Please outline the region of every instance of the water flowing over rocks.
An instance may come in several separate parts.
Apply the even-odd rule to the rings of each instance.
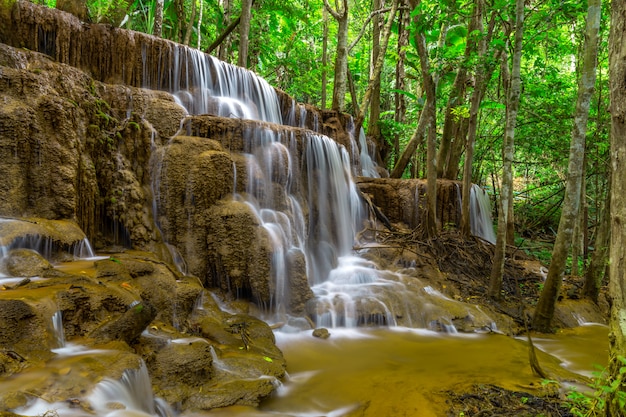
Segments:
[[[81,23],[75,16],[20,0],[0,5],[0,217],[0,410],[16,410],[37,398],[51,405],[79,398],[80,407],[90,412],[115,402],[104,396],[88,396],[115,383],[148,374],[147,391],[185,410],[256,404],[274,390],[285,373],[285,362],[266,319],[287,332],[339,326],[405,326],[452,332],[500,329],[511,334],[518,325],[505,315],[465,303],[448,270],[438,260],[416,251],[413,244],[390,245],[380,239],[389,229],[409,233],[419,228],[425,216],[424,181],[358,177],[366,170],[351,116],[297,103],[253,74],[172,42],[104,25]],[[454,229],[459,221],[460,187],[456,182],[439,182],[437,192],[439,221],[445,230]],[[152,412],[156,406],[151,403],[137,411]],[[75,268],[58,262],[76,260]],[[176,65],[195,69],[186,73]]]

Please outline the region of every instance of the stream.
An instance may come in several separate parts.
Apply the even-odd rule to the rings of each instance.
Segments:
[[[276,342],[287,360],[287,374],[274,393],[258,407],[233,406],[202,412],[184,412],[184,417],[219,416],[293,416],[304,417],[327,416],[443,416],[451,407],[446,402],[446,392],[463,393],[476,384],[493,384],[509,390],[536,393],[541,390],[541,379],[533,375],[529,363],[526,337],[509,337],[496,332],[474,333],[443,333],[422,329],[399,327],[333,328],[328,339],[315,338],[310,331],[290,333],[275,330]],[[558,369],[587,377],[608,362],[608,327],[600,324],[588,323],[574,328],[564,329],[554,334],[537,334],[533,336],[535,346],[540,349],[539,360],[546,369]],[[60,357],[30,378],[54,378],[79,360],[80,349],[64,358]],[[142,392],[151,392],[147,372],[144,380],[135,382],[115,394],[133,397],[129,401],[143,402]],[[55,266],[62,271],[93,275],[93,260],[81,260]],[[20,414],[38,416],[48,404],[16,410]],[[146,416],[150,414],[117,410],[116,416]],[[26,390],[30,379],[17,379],[1,384],[21,384]],[[59,409],[60,416],[77,416],[76,410]],[[90,355],[107,355],[106,351],[91,351]],[[109,416],[113,414],[105,411],[96,415]]]
[[[507,389],[521,391],[536,390],[542,381],[532,374],[528,361],[526,341],[498,334],[444,334],[423,330],[396,328],[382,329],[332,329],[330,339],[324,340],[307,335],[291,335],[277,333],[277,341],[287,360],[288,376],[276,393],[257,409],[238,406],[202,413],[213,416],[331,416],[353,415],[376,416],[445,416],[449,407],[445,402],[445,391],[463,392],[475,384],[494,384]],[[553,335],[537,335],[534,340],[537,347],[555,356],[564,369],[587,376],[598,366],[605,366],[608,357],[607,326],[588,323],[577,328],[563,330]]]

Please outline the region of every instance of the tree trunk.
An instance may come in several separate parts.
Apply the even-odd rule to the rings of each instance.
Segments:
[[[248,60],[249,34],[250,29],[251,17],[252,0],[242,0],[242,9],[240,19],[239,27],[240,41],[239,45],[238,66],[242,67],[247,68]]]
[[[521,60],[524,25],[524,0],[516,0],[515,35],[515,42],[512,60],[512,69],[509,83],[508,60],[503,53],[502,77],[507,86],[507,104],[505,134],[503,146],[503,169],[500,196],[500,206],[494,258],[490,277],[489,296],[497,300],[501,300],[501,295],[507,240],[507,224],[510,211],[513,179],[514,138],[521,91]]]
[[[424,35],[416,32],[415,41],[418,51],[425,93],[427,98],[424,110],[428,131],[427,140],[427,161],[426,165],[427,189],[427,220],[426,229],[428,237],[433,238],[437,236],[436,210],[436,186],[437,172],[435,163],[436,155],[436,84],[430,73],[430,67],[427,47]]]
[[[217,37],[205,51],[205,53],[210,53],[219,46],[218,58],[226,62],[226,57],[225,55],[228,48],[226,39],[234,30],[239,24],[241,20],[241,16],[230,23],[228,27]]]
[[[336,11],[329,5],[328,0],[324,0],[324,4],[329,13],[338,21],[337,44],[334,71],[334,81],[332,105],[332,109],[338,111],[343,111],[345,104],[345,96],[347,89],[347,67],[348,45],[348,0],[342,0],[342,7]]]
[[[514,199],[513,186],[511,186],[509,192],[509,202],[510,200],[509,208],[509,212],[507,218],[507,225],[506,223],[507,232],[506,237],[507,245],[514,246],[515,244],[514,237],[515,239],[515,234],[514,211]]]
[[[467,79],[467,63],[469,62],[471,54],[476,50],[476,42],[469,38],[466,43],[463,62],[458,69],[450,93],[446,109],[443,129],[440,146],[437,158],[437,169],[439,177],[450,179],[456,179],[456,171],[453,177],[446,176],[453,171],[446,167],[451,163],[455,160],[450,158],[450,154],[453,150],[452,145],[455,134],[458,134],[463,118],[454,114],[453,110],[462,106],[465,101],[465,95]],[[481,16],[477,13],[472,13],[468,26],[468,33],[472,33],[481,26],[480,20]],[[462,140],[457,136],[456,141]],[[458,158],[455,163],[458,165]]]
[[[464,164],[461,209],[461,217],[460,232],[465,238],[469,238],[471,233],[470,218],[470,192],[472,180],[472,165],[478,119],[478,112],[483,92],[483,82],[484,76],[477,72],[475,76],[475,83],[470,102],[470,106],[468,122],[468,131],[465,149],[465,159]],[[473,13],[476,20],[476,24],[475,31],[483,32],[483,25],[482,21],[484,12],[484,4],[483,0],[475,0]],[[477,47],[479,59],[484,58],[486,54],[486,45],[484,40],[481,40],[479,46]]]
[[[471,234],[470,211],[470,193],[472,181],[472,165],[477,131],[479,106],[482,99],[483,87],[478,82],[472,94],[470,109],[470,116],[468,122],[468,131],[465,149],[465,155],[463,175],[461,221],[460,232],[465,238],[469,238]]]
[[[495,66],[487,61],[499,62],[502,50],[495,50],[493,57],[487,57],[487,47],[490,43],[494,31],[496,19],[496,13],[494,12],[491,17],[487,31],[485,36],[480,39],[478,45],[478,58],[479,62],[483,63],[481,70],[476,72],[474,90],[471,97],[467,131],[467,139],[465,149],[465,156],[463,177],[461,219],[460,232],[465,238],[469,238],[471,233],[470,220],[470,192],[472,180],[472,171],[473,157],[478,126],[478,113],[482,99],[488,84],[493,74]],[[484,10],[484,0],[476,0],[476,7],[475,12],[480,20],[478,30],[482,31],[482,18]],[[507,28],[504,33],[507,38],[510,31]]]
[[[428,121],[425,109],[421,112],[417,127],[404,150],[390,174],[390,178],[401,178],[405,170],[419,145],[422,143],[428,123]]]
[[[380,75],[382,70],[391,32],[391,28],[397,11],[399,0],[393,0],[391,10],[387,21],[383,29],[379,54],[376,61],[371,75],[370,76],[367,87],[360,105],[358,111],[355,111],[356,115],[355,126],[357,133],[362,126],[365,115],[371,101],[375,87],[380,84]]]
[[[464,150],[469,126],[469,118],[462,118],[460,125],[456,125],[456,130],[454,134],[444,174],[444,178],[456,180],[458,177],[460,168],[459,163]]]
[[[233,26],[229,32],[228,30],[231,26],[232,4],[232,0],[224,0],[221,2],[224,12],[223,19],[223,23],[227,29],[223,32],[225,33],[218,43],[217,41],[212,44],[212,48],[218,48],[217,53],[218,58],[223,61],[228,62],[229,53],[231,44],[231,39],[228,35],[232,32],[239,23],[240,18],[237,19],[237,24]],[[208,50],[207,53],[211,53]]]
[[[626,197],[621,190],[626,182],[626,67],[623,63],[626,59],[626,49],[623,41],[626,36],[626,2],[614,0],[611,4],[611,24],[609,46],[610,87],[611,143],[611,159],[612,169],[610,214],[611,212],[611,230],[609,282],[609,294],[611,301],[610,331],[609,336],[610,345],[608,369],[613,381],[621,380],[616,389],[607,394],[605,413],[607,417],[624,416],[624,408],[620,407],[617,396],[626,392],[626,382],[624,374],[619,372],[626,364],[618,359],[626,357],[626,258],[623,251],[626,246]],[[589,1],[599,9],[599,0]]]
[[[379,122],[380,116],[380,76],[373,79],[375,80],[372,88],[372,92],[369,115],[369,122],[367,130],[368,137],[375,143],[378,150],[386,153],[386,145],[385,141],[381,139]],[[370,70],[370,78],[373,74],[381,51],[380,44],[381,35],[380,26],[381,19],[380,14],[376,13],[372,19],[372,46]],[[372,12],[381,9],[382,0],[372,0]]]
[[[153,35],[157,37],[162,37],[162,32],[163,14],[164,0],[157,0],[155,3],[155,10],[153,30]]]
[[[190,42],[191,34],[193,30],[193,25],[195,17],[196,11],[196,0],[192,0],[191,4],[192,6],[190,18],[187,27],[185,31],[185,35],[184,39],[183,44],[188,46]]]
[[[321,109],[324,110],[326,109],[327,95],[327,76],[328,54],[328,11],[324,6],[323,11],[323,31],[322,52],[322,56],[321,93]]]
[[[571,275],[575,277],[579,277],[581,272],[579,267],[583,244],[583,231],[586,227],[585,210],[584,211],[586,191],[585,183],[586,161],[583,161],[582,167],[581,180],[580,205],[577,218],[574,223],[574,229],[572,241],[572,258]],[[583,159],[586,160],[586,159],[583,155]]]
[[[533,326],[535,330],[546,332],[551,330],[551,324],[565,269],[568,253],[572,240],[574,223],[577,219],[580,206],[580,200],[586,133],[590,102],[595,88],[598,42],[598,34],[600,22],[600,0],[589,0],[582,72],[578,87],[578,95],[570,148],[565,198],[547,277],[533,317]]]
[[[201,46],[201,25],[203,17],[203,5],[204,1],[200,0],[200,6],[198,19],[197,28],[197,49],[200,50]]]
[[[176,30],[176,42],[183,43],[184,37],[184,30],[186,19],[184,5],[184,0],[175,0],[176,12],[177,17]]]
[[[406,123],[406,113],[407,109],[405,95],[399,92],[406,90],[404,62],[406,58],[406,51],[405,49],[408,44],[408,37],[409,33],[408,29],[410,22],[410,12],[403,7],[400,11],[398,32],[398,42],[397,49],[398,59],[396,64],[395,85],[396,90],[394,98],[395,109],[394,120],[398,123]],[[397,162],[400,154],[400,134],[394,135],[394,166]],[[385,166],[389,166],[389,157],[381,152],[381,156],[385,162]],[[402,5],[408,9],[407,0],[403,0]]]
[[[599,293],[605,273],[608,259],[609,243],[611,234],[610,225],[610,194],[607,190],[605,204],[601,212],[594,245],[594,249],[589,266],[585,273],[585,279],[583,289],[583,296],[588,298],[597,303]]]

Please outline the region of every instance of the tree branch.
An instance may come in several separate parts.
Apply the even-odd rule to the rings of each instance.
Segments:
[[[354,41],[350,44],[348,48],[348,53],[352,50],[360,40],[364,34],[367,28],[367,26],[375,15],[384,13],[388,12],[393,8],[389,7],[383,8],[378,10],[372,11],[366,20],[360,32]],[[405,6],[399,6],[397,10],[410,10]]]

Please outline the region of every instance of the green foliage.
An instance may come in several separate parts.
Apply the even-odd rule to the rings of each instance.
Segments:
[[[140,125],[136,122],[132,121],[129,121],[128,124],[133,130],[139,132],[141,129]]]
[[[151,34],[153,34],[155,13],[155,0],[135,0],[131,8],[133,11],[129,14],[129,18],[126,26],[127,28]]]
[[[578,417],[605,416],[606,401],[610,398],[613,401],[617,402],[618,409],[626,410],[626,392],[624,388],[626,385],[626,358],[618,355],[617,360],[621,365],[617,372],[617,375],[612,375],[605,369],[594,373],[594,378],[589,386],[591,392],[583,392],[575,390],[571,390],[567,396],[567,403],[571,413]]]
[[[461,121],[462,119],[466,119],[470,117],[469,108],[466,106],[459,106],[452,108],[451,112],[452,112],[454,118],[457,123]]]
[[[504,133],[506,93],[500,71],[500,62],[494,60],[493,52],[509,48],[513,38],[504,36],[504,22],[512,20],[513,0],[495,0],[485,3],[482,30],[469,31],[468,27],[474,5],[474,0],[421,0],[416,8],[410,11],[410,44],[399,51],[400,20],[395,22],[381,77],[381,143],[392,149],[398,139],[401,153],[414,131],[424,104],[421,69],[414,36],[418,32],[425,37],[431,73],[437,80],[437,136],[441,139],[446,108],[452,96],[452,86],[458,70],[465,69],[468,74],[464,95],[451,104],[456,122],[468,121],[470,100],[478,76],[490,64],[496,69],[480,105],[472,177],[473,182],[492,185],[496,195],[502,166],[502,137]],[[514,178],[514,200],[516,229],[526,238],[551,238],[557,230],[567,171],[567,160],[577,89],[577,68],[582,57],[586,3],[576,0],[547,0],[527,4],[521,68],[522,90],[515,135]],[[299,101],[322,107],[322,73],[328,76],[327,102],[331,94],[336,45],[337,23],[331,16],[328,20],[328,65],[322,66],[323,20],[323,0],[256,0],[254,7],[250,35],[250,68]],[[609,144],[608,83],[608,2],[603,2],[603,18],[596,94],[591,105],[587,146],[587,177],[586,192],[590,229],[596,224],[607,193]],[[219,0],[184,0],[185,22],[179,22],[174,0],[164,0],[163,37],[178,41],[178,29],[192,23],[191,45],[206,48],[240,12],[241,1],[230,1],[230,10]],[[86,0],[93,21],[115,23],[126,17],[124,28],[153,33],[155,0]],[[362,36],[349,52],[349,65],[358,101],[362,96],[368,83],[372,60],[372,24],[370,20]],[[115,123],[105,103],[98,103],[90,132],[100,131],[96,137],[112,149],[115,141]],[[349,42],[355,41],[373,9],[369,0],[349,0]],[[491,18],[495,23],[494,36],[489,40],[487,57],[481,60],[476,52],[465,58],[467,42],[485,39]],[[236,30],[228,37],[223,58],[232,63],[237,61],[238,37]],[[395,97],[398,93],[407,104],[403,122],[398,122]],[[398,61],[405,55],[403,85],[396,85],[395,72]],[[413,160],[416,166],[422,164],[426,150],[423,144],[416,152]],[[535,252],[544,263],[549,261],[551,251],[539,247]],[[39,0],[52,8],[57,0]],[[0,0],[2,6],[12,5],[15,0]],[[200,5],[203,9],[202,21],[198,22]],[[348,108],[352,108],[351,97],[346,97]],[[194,3],[197,11],[190,23]],[[389,155],[390,165],[398,155]],[[388,14],[381,15],[383,22]]]
[[[87,0],[87,7],[91,20],[96,23],[106,23],[111,24],[114,26],[119,26],[119,25],[125,17],[130,6],[130,0]]]

